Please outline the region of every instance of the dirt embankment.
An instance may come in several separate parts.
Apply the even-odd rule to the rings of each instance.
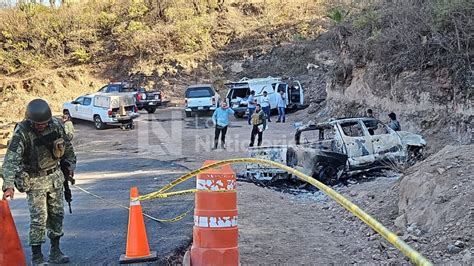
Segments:
[[[474,227],[474,205],[473,179],[474,165],[474,145],[466,145],[462,146],[447,146],[437,153],[417,165],[408,173],[403,176],[399,185],[399,216],[394,223],[405,231],[406,239],[420,244],[421,251],[426,254],[430,254],[433,259],[438,262],[459,261],[466,263],[472,263],[472,246]]]

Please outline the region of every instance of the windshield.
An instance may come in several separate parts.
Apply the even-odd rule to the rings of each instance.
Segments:
[[[209,97],[213,96],[213,93],[211,93],[211,88],[207,88],[203,87],[205,88],[191,88],[186,91],[186,98],[196,98],[205,97]]]

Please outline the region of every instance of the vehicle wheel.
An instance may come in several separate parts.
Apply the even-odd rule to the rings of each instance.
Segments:
[[[407,167],[410,167],[414,165],[418,162],[424,159],[423,147],[409,146],[408,149],[408,155],[406,165],[407,163]]]
[[[325,166],[323,167],[322,167],[318,174],[318,180],[322,182],[327,185],[333,185],[337,184],[338,176],[337,170],[333,168],[335,167],[329,166]]]
[[[186,117],[192,117],[192,112],[190,111],[186,111]]]
[[[144,107],[141,107],[137,108],[139,111],[144,109],[142,108]]]
[[[156,107],[152,107],[150,108],[146,108],[146,111],[150,114],[155,113],[156,109]]]
[[[94,118],[94,122],[96,129],[100,130],[105,128],[105,125],[102,121],[99,115],[95,115]]]

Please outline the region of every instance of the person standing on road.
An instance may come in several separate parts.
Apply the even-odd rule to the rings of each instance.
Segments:
[[[251,118],[253,114],[255,111],[256,105],[257,103],[255,99],[255,91],[252,90],[248,98],[248,124],[251,125]]]
[[[280,91],[278,95],[277,96],[277,107],[279,116],[278,117],[277,123],[281,122],[285,123],[285,116],[286,100],[284,91]]]
[[[401,127],[399,122],[398,122],[396,118],[396,114],[392,112],[388,114],[389,119],[390,117],[390,121],[388,125],[388,126],[395,131],[401,131]]]
[[[29,244],[32,250],[32,264],[37,265],[45,263],[41,249],[41,245],[45,242],[45,236],[46,230],[51,243],[49,262],[62,264],[69,262],[69,257],[63,254],[59,246],[59,241],[63,234],[64,207],[63,203],[65,178],[59,166],[60,161],[66,163],[69,174],[68,179],[72,180],[76,163],[76,157],[72,146],[60,121],[53,117],[48,103],[41,99],[34,99],[27,105],[26,119],[17,124],[7,150],[3,165],[3,200],[14,198],[14,186],[21,192],[26,192],[30,216]]]
[[[263,132],[266,128],[266,117],[265,113],[261,110],[261,105],[257,103],[256,108],[256,109],[251,118],[252,127],[250,145],[248,146],[252,147],[254,146],[255,138],[256,135],[258,135],[258,139],[257,146],[261,146],[263,138]]]
[[[270,109],[271,111],[270,101],[268,95],[266,91],[264,91],[261,100],[261,104],[260,102],[263,112],[265,113],[269,123],[270,121],[271,123],[270,116]]]
[[[221,133],[221,148],[225,150],[225,138],[227,130],[229,123],[229,116],[234,115],[234,110],[228,107],[227,103],[224,100],[221,104],[221,106],[214,111],[212,118],[215,125],[214,150],[215,149],[217,149],[219,136]]]
[[[74,126],[70,118],[69,114],[63,114],[62,119],[62,120],[66,134],[68,137],[71,142],[72,140],[74,135],[75,129],[74,131]]]

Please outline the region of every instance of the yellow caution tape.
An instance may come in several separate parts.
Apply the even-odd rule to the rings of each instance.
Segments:
[[[169,223],[173,223],[181,220],[185,217],[192,211],[195,209],[193,207],[185,212],[173,218],[169,219],[155,219],[159,222],[165,223],[165,222]]]
[[[268,160],[249,158],[239,158],[237,159],[230,159],[216,162],[192,171],[180,177],[161,189],[155,192],[140,196],[139,200],[151,199],[164,193],[179,184],[191,178],[196,175],[209,169],[228,164],[241,163],[254,163],[272,166],[282,169],[313,185],[322,191],[365,223],[377,232],[409,258],[418,265],[433,265],[430,261],[407,244],[396,235],[356,205],[329,187],[317,180],[292,168],[285,165]]]
[[[106,199],[103,197],[93,193],[77,185],[72,186],[91,196],[101,200],[110,204],[124,209],[129,210],[129,207],[121,204],[116,203]],[[192,208],[185,212],[173,218],[169,219],[163,219],[157,218],[145,213],[142,215],[152,220],[163,223],[166,222],[176,222],[182,219],[187,215],[194,209]],[[193,192],[189,192],[187,193],[191,193]]]
[[[194,193],[198,190],[196,189],[190,189],[186,190],[172,192],[164,193],[151,193],[144,196],[140,196],[137,198],[131,198],[131,200],[138,200],[142,201],[160,198],[165,198],[177,196]]]

